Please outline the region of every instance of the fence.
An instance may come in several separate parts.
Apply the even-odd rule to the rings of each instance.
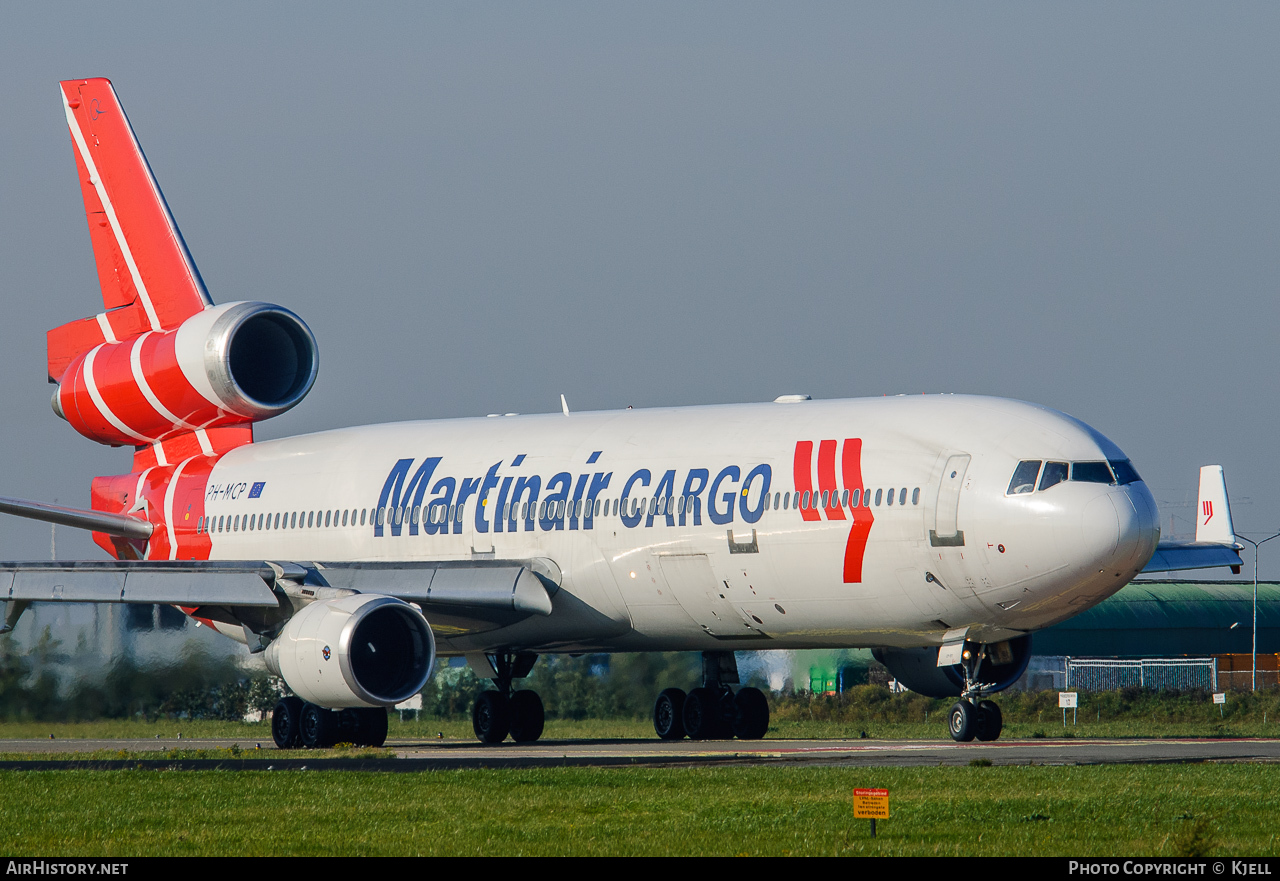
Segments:
[[[1152,659],[1130,660],[1076,658],[1066,657],[1066,690],[1089,691],[1103,691],[1135,686],[1146,689],[1176,689],[1180,690],[1203,689],[1218,692],[1218,672],[1216,658]]]

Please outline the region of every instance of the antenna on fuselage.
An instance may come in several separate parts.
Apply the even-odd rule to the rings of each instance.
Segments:
[[[561,398],[562,410],[564,415],[567,416],[571,413],[564,394],[562,393],[560,397]]]

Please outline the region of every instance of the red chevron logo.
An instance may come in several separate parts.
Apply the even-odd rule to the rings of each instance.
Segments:
[[[816,470],[817,486],[814,485],[814,442],[798,441],[795,449],[793,470],[796,495],[802,518],[807,521],[834,520],[852,519],[844,556],[843,583],[861,583],[864,554],[874,516],[864,500],[866,496],[861,469],[862,439],[846,438],[841,449],[837,440],[823,440],[818,443]],[[840,480],[848,494],[848,511],[842,501],[836,470],[837,457],[840,463]]]

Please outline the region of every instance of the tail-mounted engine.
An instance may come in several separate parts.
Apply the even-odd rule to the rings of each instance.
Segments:
[[[435,660],[435,641],[429,625],[418,610],[404,601],[386,596],[363,594],[314,602],[295,613],[264,653],[268,669],[283,678],[293,691],[305,701],[331,709],[350,707],[391,707],[420,692],[430,676]]]
[[[52,402],[55,411],[86,437],[115,446],[151,443],[196,430],[256,422],[287,411],[301,401],[313,386],[318,371],[318,350],[314,336],[302,319],[286,308],[259,302],[233,302],[207,308],[189,317],[174,329],[146,331],[122,340],[102,342],[71,359],[55,376],[55,338],[64,328],[50,333],[50,376],[59,383]],[[81,322],[64,327],[69,336]]]

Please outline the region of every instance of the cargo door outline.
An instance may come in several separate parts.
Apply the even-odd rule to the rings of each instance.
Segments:
[[[658,555],[660,567],[668,586],[685,612],[708,634],[718,639],[770,639],[767,635],[756,629],[743,612],[736,607],[727,596],[729,590],[715,575],[708,556],[704,554]]]

